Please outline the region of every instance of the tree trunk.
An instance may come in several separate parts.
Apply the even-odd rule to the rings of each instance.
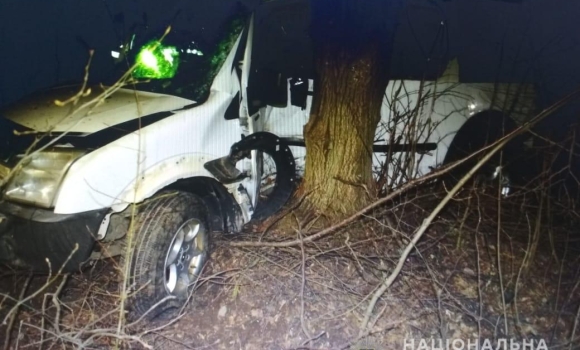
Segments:
[[[352,214],[373,200],[376,195],[372,170],[372,149],[376,128],[380,119],[380,111],[388,80],[388,71],[399,10],[404,0],[311,0],[311,22],[310,33],[313,40],[315,67],[315,80],[313,104],[309,121],[304,128],[304,136],[307,150],[304,179],[298,192],[299,196],[306,195],[305,206],[333,219]]]
[[[386,71],[387,61],[378,43],[368,43],[364,46],[359,45],[354,52],[347,47],[321,43],[317,47],[315,64],[317,77],[315,84],[313,104],[309,121],[304,128],[304,134],[307,152],[304,179],[299,194],[308,194],[307,202],[313,209],[332,218],[336,218],[351,214],[368,204],[376,195],[372,171],[372,147],[384,94],[388,82]]]

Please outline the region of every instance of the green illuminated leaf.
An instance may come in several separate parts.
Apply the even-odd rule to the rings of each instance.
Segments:
[[[132,75],[137,78],[156,79],[166,79],[173,78],[177,71],[179,64],[179,54],[176,48],[172,46],[164,46],[158,40],[153,40],[143,46],[136,58],[136,67]]]

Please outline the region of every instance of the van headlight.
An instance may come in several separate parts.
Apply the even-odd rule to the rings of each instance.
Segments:
[[[32,155],[23,163],[20,170],[16,172],[8,182],[4,192],[4,198],[11,200],[39,206],[45,208],[51,208],[59,189],[61,183],[67,171],[75,160],[82,156],[84,152],[76,150],[60,150],[55,150],[43,151]]]

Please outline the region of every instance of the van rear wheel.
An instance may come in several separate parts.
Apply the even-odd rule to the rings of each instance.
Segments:
[[[143,208],[138,211],[134,228],[132,255],[130,261],[128,281],[130,296],[128,301],[129,311],[128,318],[134,320],[143,317],[152,319],[160,315],[173,316],[185,303],[189,295],[190,287],[198,280],[209,254],[209,233],[206,208],[202,199],[190,193],[175,191],[163,191],[143,204]]]
[[[445,165],[465,158],[500,139],[514,130],[518,127],[514,121],[499,111],[488,110],[479,113],[469,118],[458,131],[447,151],[443,164]],[[523,154],[523,144],[521,138],[515,138],[506,144],[501,153],[497,153],[485,164],[479,170],[472,179],[477,184],[485,187],[489,186],[493,187],[500,186],[499,192],[506,197],[511,191],[515,177],[512,173],[513,167],[509,166]],[[487,152],[483,152],[475,158],[465,161],[444,177],[443,181],[447,187],[453,187]]]

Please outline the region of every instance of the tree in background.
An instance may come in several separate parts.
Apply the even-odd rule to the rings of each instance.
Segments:
[[[374,136],[380,117],[380,111],[389,76],[390,59],[399,11],[403,0],[311,0],[311,35],[313,40],[316,74],[313,103],[309,122],[303,127],[307,153],[304,178],[299,194],[308,194],[306,202],[311,208],[331,218],[336,218],[351,214],[366,205],[376,197],[372,172],[372,149]]]

